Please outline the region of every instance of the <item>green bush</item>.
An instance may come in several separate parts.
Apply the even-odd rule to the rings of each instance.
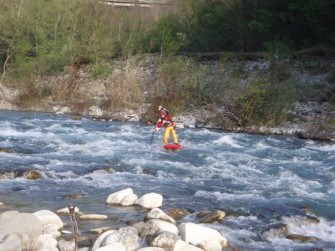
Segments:
[[[170,14],[166,17],[161,19],[156,23],[153,26],[150,32],[149,37],[149,41],[150,47],[152,52],[159,52],[163,54],[171,55],[177,52],[182,46],[183,42],[180,38],[180,36],[182,29],[179,19],[176,15]]]
[[[156,95],[162,97],[162,101],[172,103],[171,105],[175,104],[176,108],[174,108],[177,112],[182,109],[191,105],[196,106],[206,104],[210,100],[211,94],[213,91],[206,78],[208,75],[208,69],[199,67],[191,58],[165,58],[159,68],[159,91]]]
[[[34,82],[36,81],[28,81],[21,85],[23,86],[20,93],[16,98],[15,97],[14,103],[20,107],[22,107],[31,106],[39,104],[42,99],[45,98],[50,95],[50,90],[45,87],[41,87],[37,86]]]
[[[287,58],[291,55],[292,51],[292,45],[290,41],[286,39],[281,39],[283,40],[275,40],[268,42],[264,43],[264,45],[268,53],[270,59],[277,60],[281,59],[282,60]]]
[[[280,123],[285,118],[286,114],[286,110],[291,102],[290,97],[290,90],[288,87],[289,83],[283,84],[281,85],[271,84],[265,77],[264,79],[259,79],[255,81],[248,84],[240,97],[237,106],[238,116],[242,125],[259,125],[266,124],[271,125]]]
[[[85,70],[89,73],[95,78],[98,78],[107,79],[110,74],[112,66],[108,63],[104,61],[99,61],[101,62],[96,62],[85,66]]]

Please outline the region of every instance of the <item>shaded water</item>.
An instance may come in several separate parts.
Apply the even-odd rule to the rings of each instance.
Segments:
[[[131,187],[138,196],[151,192],[161,193],[164,198],[162,209],[166,211],[172,208],[184,208],[196,211],[222,209],[235,211],[236,216],[210,225],[222,233],[233,246],[240,248],[265,249],[288,249],[303,250],[317,248],[332,249],[335,245],[335,144],[297,139],[278,136],[264,136],[228,133],[222,131],[193,129],[176,129],[183,148],[178,151],[165,151],[162,146],[162,130],[155,134],[151,147],[149,144],[153,128],[139,123],[97,122],[85,119],[79,121],[70,119],[68,115],[56,116],[52,114],[38,113],[0,112],[0,148],[12,148],[14,153],[0,152],[0,171],[21,171],[33,168],[38,170],[43,174],[43,179],[32,181],[22,177],[14,179],[0,180],[0,200],[12,210],[18,210],[22,212],[34,212],[42,209],[57,210],[73,203],[86,213],[102,213],[112,217],[110,224],[121,227],[127,219],[143,219],[144,214],[133,207],[122,208],[106,205],[108,195],[119,190]],[[273,227],[283,224],[287,226],[289,234],[297,234],[317,237],[321,240],[314,243],[298,243],[287,239]],[[307,208],[311,209],[309,214],[321,219],[319,223],[308,223],[305,217]],[[84,223],[80,223],[81,228],[105,226],[106,223]],[[112,167],[117,172],[109,174],[94,171]],[[80,199],[71,199],[66,196],[79,193],[85,196]],[[184,221],[196,221],[195,213],[186,217]],[[0,212],[8,209],[0,208]]]

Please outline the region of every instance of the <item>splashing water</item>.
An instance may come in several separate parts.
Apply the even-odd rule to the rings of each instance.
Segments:
[[[73,203],[85,212],[96,213],[103,213],[125,219],[143,218],[143,214],[138,212],[133,208],[116,208],[105,204],[109,194],[130,187],[139,196],[145,193],[154,192],[162,194],[164,198],[162,209],[181,208],[191,209],[195,211],[221,209],[233,211],[237,215],[211,225],[217,229],[236,247],[268,250],[276,248],[330,248],[335,246],[335,148],[333,144],[275,136],[264,136],[228,133],[204,129],[176,129],[183,148],[178,151],[165,151],[162,146],[162,130],[156,133],[150,146],[152,128],[138,123],[96,122],[85,119],[72,121],[68,115],[57,116],[43,113],[0,112],[0,148],[12,149],[13,153],[0,152],[0,172],[17,171],[36,169],[43,175],[41,180],[28,180],[23,177],[12,179],[0,179],[0,200],[12,210],[31,212],[43,209],[56,210]],[[288,239],[273,227],[282,223],[288,233],[317,237],[319,241],[311,243],[298,243]],[[307,207],[311,214],[320,220],[316,223],[304,222]],[[72,194],[83,194],[83,199],[75,200],[65,196]],[[187,221],[196,221],[195,213],[186,217]],[[107,168],[115,169],[112,173],[102,172]],[[7,209],[0,208],[0,213]]]

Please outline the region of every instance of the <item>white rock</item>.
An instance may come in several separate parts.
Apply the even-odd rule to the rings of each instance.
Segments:
[[[99,228],[91,229],[88,231],[91,233],[95,233],[100,235],[101,234],[104,232],[111,230],[115,230],[114,229],[113,227],[103,227]]]
[[[96,106],[93,106],[89,107],[88,111],[89,115],[94,116],[102,116],[103,114],[103,112],[100,107]]]
[[[61,233],[64,234],[69,235],[67,234],[72,234],[72,232],[67,230],[62,230]]]
[[[132,227],[126,227],[118,230],[113,230],[107,231],[100,235],[93,245],[92,250],[96,250],[97,249],[111,244],[118,243],[122,243],[124,247],[128,250],[136,250],[139,246],[139,241],[138,234],[136,229]]]
[[[67,207],[65,208],[64,208],[57,210],[57,214],[70,214],[69,211],[68,207]],[[75,207],[75,213],[79,213],[80,211],[78,207]]]
[[[21,250],[21,249],[26,247],[27,249],[30,245],[31,240],[30,242],[28,235],[20,233],[11,233],[2,238],[0,244],[0,250],[13,251]]]
[[[181,240],[178,240],[175,244],[172,250],[173,251],[203,251],[203,250],[199,248],[189,244]]]
[[[146,248],[142,248],[135,250],[138,251],[164,251],[167,249],[156,247],[144,247]]]
[[[36,243],[37,247],[39,247],[39,249],[51,250],[55,248],[56,248],[57,244],[57,240],[53,238],[53,236],[49,234],[42,234],[37,238]]]
[[[44,234],[49,234],[53,236],[53,238],[59,238],[57,237],[61,236],[61,232],[59,231],[58,230],[58,226],[54,225],[50,225],[48,226],[44,226],[43,231]]]
[[[155,193],[147,193],[149,194],[145,194],[139,198],[139,199],[135,201],[135,204],[139,205],[146,208],[150,208],[149,209],[161,207],[163,202],[163,197],[161,194]]]
[[[91,247],[81,247],[83,248],[79,248],[78,251],[92,251]],[[71,251],[75,249],[70,249],[72,250],[68,250]],[[62,251],[63,251],[63,250],[62,249]]]
[[[179,230],[178,229],[174,224],[164,221],[156,219],[152,219],[146,222],[146,224],[150,226],[150,228],[154,229],[158,229],[158,231],[167,231],[177,235],[179,234]]]
[[[58,241],[58,244],[59,250],[64,251],[71,251],[75,250],[75,242],[73,241],[67,241],[63,239],[62,239]]]
[[[150,242],[150,246],[165,248],[173,248],[176,242],[176,241],[181,239],[180,236],[177,235],[170,232],[164,231],[160,231]]]
[[[175,224],[176,222],[173,218],[169,216],[160,209],[158,208],[153,208],[147,215],[146,217],[149,219],[158,219],[170,222],[171,223]]]
[[[107,203],[110,204],[120,204],[121,202],[125,197],[133,194],[133,190],[131,188],[127,188],[120,191],[110,194],[107,199]]]
[[[120,205],[125,206],[129,206],[133,205],[138,198],[137,195],[133,194],[132,194],[125,196],[120,203]]]
[[[107,215],[95,214],[90,214],[88,215],[82,215],[78,218],[81,220],[107,220],[108,218],[108,216]]]
[[[58,229],[57,230],[62,228],[64,225],[62,221],[59,216],[51,211],[47,210],[42,210],[34,213],[32,214],[34,215],[41,221],[44,227],[50,226],[54,226]]]
[[[55,114],[59,115],[57,114],[71,113],[71,109],[68,107],[55,106],[54,105],[53,110],[55,113]]]
[[[222,242],[227,242],[226,238],[221,235],[217,230],[193,223],[183,223],[178,226],[180,233],[181,238],[186,242],[194,245],[198,245],[202,242],[207,241],[217,241],[221,243]]]
[[[4,100],[0,100],[0,110],[16,110],[17,108],[17,107],[10,103]]]
[[[106,245],[105,242],[108,237],[116,232],[116,230],[110,230],[108,231],[107,231],[101,234],[97,239],[94,244],[92,248],[93,251],[97,249]]]
[[[198,247],[206,251],[221,251],[222,249],[221,243],[217,241],[209,240],[211,241],[205,241],[201,243]]]
[[[38,249],[38,251],[58,251],[60,250],[56,247],[45,247]]]
[[[0,244],[5,244],[6,240],[16,246],[18,239],[21,243],[22,249],[30,247],[32,241],[37,239],[43,230],[43,226],[41,221],[35,215],[28,213],[21,213],[17,211],[8,211],[0,214],[0,241],[2,238],[2,242]]]
[[[116,243],[110,244],[100,248],[94,250],[97,251],[127,251],[127,250],[121,242]]]

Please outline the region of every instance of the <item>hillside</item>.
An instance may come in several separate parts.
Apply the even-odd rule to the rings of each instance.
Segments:
[[[53,77],[39,78],[37,86],[23,91],[15,90],[16,96],[12,106],[2,102],[1,109],[40,111],[59,113],[70,113],[82,116],[90,116],[95,119],[104,119],[118,121],[139,121],[147,123],[154,123],[156,114],[156,106],[161,103],[171,110],[179,127],[209,128],[265,134],[281,134],[314,139],[335,140],[335,91],[334,58],[330,52],[320,48],[293,54],[291,58],[283,60],[270,59],[263,54],[245,54],[241,56],[226,54],[216,55],[210,54],[175,56],[169,60],[163,59],[158,55],[147,55],[109,61],[99,66],[90,65],[76,69],[69,67],[63,73]]]

